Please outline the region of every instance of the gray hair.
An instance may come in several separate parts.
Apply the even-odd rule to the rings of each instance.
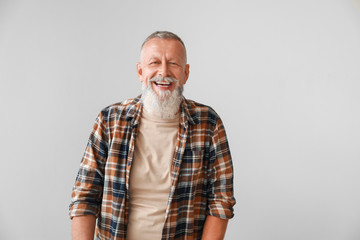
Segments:
[[[186,50],[184,42],[182,41],[180,37],[173,33],[168,31],[156,31],[147,37],[141,46],[141,50],[145,44],[150,40],[154,38],[165,39],[173,39],[179,41],[183,46]]]
[[[187,61],[187,57],[186,48],[184,43],[181,39],[180,37],[173,33],[168,31],[156,31],[147,37],[141,46],[141,50],[142,50],[144,45],[150,40],[155,38],[164,39],[172,39],[177,41],[181,43],[184,48],[185,56],[185,62]]]

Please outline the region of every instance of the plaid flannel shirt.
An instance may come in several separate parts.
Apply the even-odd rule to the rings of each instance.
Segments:
[[[162,235],[162,239],[200,239],[207,214],[227,220],[233,217],[233,206],[235,202],[233,191],[233,170],[231,157],[224,127],[218,115],[209,107],[184,98],[181,105],[180,123],[171,170],[171,186]],[[129,211],[129,176],[134,154],[135,141],[141,119],[142,105],[139,97],[109,106],[102,110],[96,120],[85,151],[75,183],[72,194],[72,201],[70,205],[70,217],[92,214],[97,216],[96,239],[110,239],[125,240]]]

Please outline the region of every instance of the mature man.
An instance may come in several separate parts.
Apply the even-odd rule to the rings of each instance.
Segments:
[[[96,219],[97,217],[96,239],[117,239],[140,240],[167,239],[223,239],[227,224],[227,220],[233,217],[233,206],[235,202],[233,191],[233,167],[225,131],[221,120],[214,110],[209,107],[184,98],[181,93],[189,75],[189,66],[186,59],[186,50],[183,41],[176,35],[170,32],[163,31],[151,34],[142,45],[140,61],[137,65],[137,74],[142,84],[142,95],[110,106],[102,110],[98,116],[88,143],[73,190],[70,208],[73,230],[73,239],[93,239]]]

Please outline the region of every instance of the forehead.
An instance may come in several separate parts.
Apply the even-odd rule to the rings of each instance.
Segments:
[[[147,58],[158,57],[166,56],[168,58],[180,58],[185,60],[186,59],[186,55],[184,46],[178,41],[174,39],[166,39],[154,38],[149,40],[149,41],[145,43],[141,51],[141,59]]]

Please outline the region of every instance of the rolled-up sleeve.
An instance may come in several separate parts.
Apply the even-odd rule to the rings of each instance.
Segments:
[[[217,217],[224,219],[231,219],[234,215],[233,207],[236,203],[234,195],[233,184],[233,166],[229,147],[224,127],[220,118],[218,118],[214,131],[212,138],[212,144],[210,148],[209,168],[209,172],[208,199],[208,214]]]
[[[83,215],[93,215],[98,216],[100,211],[102,197],[104,177],[104,169],[107,157],[108,149],[108,134],[104,122],[103,115],[100,113],[97,118],[89,138],[87,146],[83,157],[80,166],[72,192],[72,198],[69,210],[70,218]]]

